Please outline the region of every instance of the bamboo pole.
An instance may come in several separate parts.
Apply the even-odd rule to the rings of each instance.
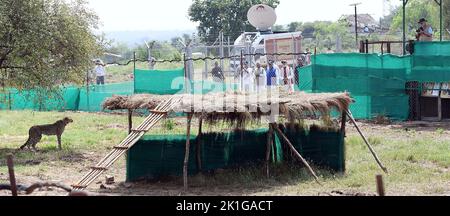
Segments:
[[[342,112],[341,117],[342,115],[341,124],[341,133],[343,137],[344,141],[345,140],[346,134],[346,128],[347,116],[345,112],[346,111]],[[344,160],[343,172],[344,171],[345,173],[346,168],[345,163],[345,159]],[[344,157],[345,158],[345,149],[345,145],[343,145],[343,151]]]
[[[7,157],[7,163],[9,174],[10,183],[11,187],[12,196],[18,196],[17,192],[17,188],[15,176],[14,169],[13,156],[12,154],[8,154]]]
[[[308,163],[295,148],[289,140],[279,128],[277,125],[274,125],[275,131],[284,139],[286,143],[289,147],[302,162],[308,169],[309,171],[315,179],[316,182],[321,185],[317,176],[314,171]]]
[[[131,135],[130,133],[125,140],[120,143],[117,147],[125,147],[125,149],[115,149],[102,159],[95,167],[108,168],[124,154],[130,148],[149,130],[167,114],[164,113],[170,111],[181,98],[179,97],[172,97],[172,98],[158,105],[154,110],[162,111],[163,113],[156,114],[154,113],[150,114],[144,121],[137,129],[139,132],[135,131],[131,131]],[[75,190],[82,190],[89,185],[105,171],[104,169],[91,169],[91,171],[84,176],[77,184],[73,186]]]
[[[266,152],[265,165],[265,169],[266,177],[269,178],[270,176],[269,170],[270,160],[270,155],[271,149],[273,145],[273,127],[271,122],[269,125],[269,130],[267,136]]]
[[[362,132],[357,124],[356,120],[354,119],[352,114],[350,110],[346,110],[346,113],[347,115],[350,119],[356,128],[358,132],[364,141],[365,143],[368,147],[371,153],[382,170],[386,173],[388,173],[388,171],[387,169],[382,163],[378,157],[376,153],[370,144],[365,136]]]
[[[187,191],[188,187],[188,178],[187,180],[188,174],[188,164],[189,160],[190,144],[190,136],[191,128],[192,114],[188,114],[187,124],[187,128],[186,145],[185,154],[183,170],[183,180],[184,190]]]
[[[200,172],[202,171],[201,151],[201,147],[203,143],[203,139],[202,135],[203,135],[202,131],[203,119],[201,116],[199,119],[199,129],[197,138],[196,149],[196,155],[197,171]]]
[[[128,109],[128,133],[131,134],[133,125],[132,120],[133,111],[132,109]]]

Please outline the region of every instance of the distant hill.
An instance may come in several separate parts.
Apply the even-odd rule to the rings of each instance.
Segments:
[[[132,46],[138,43],[143,43],[144,40],[170,41],[171,38],[184,35],[182,34],[187,34],[191,35],[197,31],[195,30],[186,30],[164,31],[153,31],[150,30],[146,31],[117,31],[105,32],[107,38],[112,39],[116,42],[121,42],[125,43],[130,46]]]

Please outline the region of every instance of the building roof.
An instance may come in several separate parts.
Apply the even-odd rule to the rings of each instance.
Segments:
[[[364,28],[365,26],[372,27],[379,27],[379,22],[378,22],[369,14],[358,14],[358,28]],[[347,22],[350,27],[353,26],[354,26],[355,20],[355,16],[354,14],[352,15],[342,15],[339,21]]]

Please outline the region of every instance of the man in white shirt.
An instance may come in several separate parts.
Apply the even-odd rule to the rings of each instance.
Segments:
[[[306,49],[306,54],[305,61],[306,65],[310,65],[311,63],[311,53],[309,48]]]
[[[95,71],[96,75],[96,81],[97,85],[104,85],[105,83],[106,70],[105,67],[106,66],[101,60],[97,60],[96,63]]]
[[[282,63],[283,65],[281,69],[282,84],[286,87],[286,91],[290,92],[288,93],[293,93],[294,91],[294,74],[292,69],[287,63],[287,61],[283,60]]]
[[[249,67],[247,62],[245,63],[244,64],[243,79],[243,83],[244,91],[247,92],[253,92],[255,87],[254,84],[255,76],[253,72],[253,69]]]
[[[260,62],[257,62],[256,65],[255,72],[256,88],[257,92],[260,92],[265,89],[266,84],[267,86],[267,82],[266,80],[267,78],[266,69],[265,69],[262,67]]]

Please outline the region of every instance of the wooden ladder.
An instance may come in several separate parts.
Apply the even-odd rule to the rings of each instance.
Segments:
[[[168,100],[161,103],[155,109],[150,111],[150,115],[135,129],[133,129],[129,135],[117,146],[114,146],[113,150],[91,169],[79,182],[72,186],[73,190],[78,191],[84,190],[104,172],[109,168],[124,154],[134,145],[141,139],[141,137],[153,127],[162,119],[167,116],[168,112],[172,111],[175,105],[180,102],[181,98],[180,96],[174,96]]]

